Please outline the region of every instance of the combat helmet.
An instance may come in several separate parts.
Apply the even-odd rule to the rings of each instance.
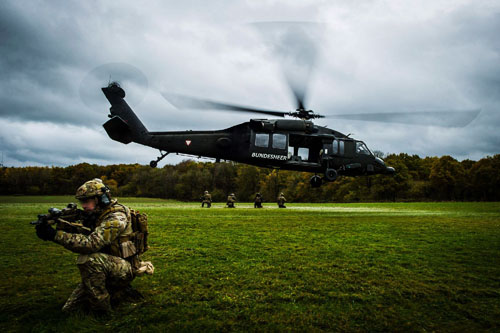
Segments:
[[[99,201],[105,204],[109,202],[109,188],[103,183],[101,179],[96,178],[86,182],[81,186],[77,189],[76,193],[75,198],[81,201],[92,198],[97,197]]]

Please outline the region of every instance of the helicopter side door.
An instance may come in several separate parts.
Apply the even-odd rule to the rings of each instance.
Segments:
[[[319,138],[301,134],[289,134],[288,157],[288,166],[296,166],[307,167],[315,169],[315,170],[321,166],[320,162],[322,154],[322,149],[321,139]]]
[[[327,148],[331,148],[331,150],[329,149],[329,157],[333,159],[333,164],[335,168],[341,172],[346,175],[356,175],[361,173],[362,169],[362,165],[356,157],[356,142],[351,139],[333,139],[331,145],[324,142],[324,149]]]

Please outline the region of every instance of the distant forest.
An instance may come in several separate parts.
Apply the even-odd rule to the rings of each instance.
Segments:
[[[176,165],[166,165],[162,168],[153,169],[148,166],[136,164],[125,164],[102,166],[84,163],[66,167],[3,167],[0,171],[0,195],[72,195],[81,184],[92,178],[101,178],[111,189],[113,196],[128,196],[151,197],[189,201],[197,201],[206,189],[211,192],[214,201],[224,201],[229,193],[234,192],[239,201],[252,201],[256,192],[261,192],[266,202],[274,202],[279,192],[283,192],[289,202],[343,202],[378,201],[500,201],[500,154],[486,157],[478,161],[466,160],[460,162],[449,156],[421,158],[417,155],[402,154],[390,154],[384,158],[386,163],[396,169],[396,176],[384,176],[340,177],[337,181],[326,184],[320,188],[310,188],[309,179],[312,174],[299,172],[268,169],[230,162],[221,163],[184,161]]]

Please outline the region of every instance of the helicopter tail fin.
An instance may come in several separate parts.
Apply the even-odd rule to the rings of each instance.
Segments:
[[[126,144],[133,142],[144,144],[148,143],[150,136],[149,132],[129,106],[124,99],[125,93],[123,89],[116,82],[111,82],[108,86],[101,89],[111,105],[109,118],[112,118],[102,125],[111,139]]]

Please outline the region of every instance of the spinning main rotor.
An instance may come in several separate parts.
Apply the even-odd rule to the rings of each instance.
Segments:
[[[252,24],[272,49],[274,55],[279,61],[287,85],[293,96],[296,110],[287,112],[231,104],[184,95],[164,92],[163,97],[174,106],[181,109],[216,110],[262,114],[278,117],[292,117],[304,120],[327,118],[409,124],[414,125],[425,125],[445,127],[464,127],[477,117],[480,112],[480,109],[464,110],[415,111],[409,112],[354,113],[321,115],[307,108],[305,102],[310,81],[311,73],[315,66],[317,60],[319,39],[324,26],[320,24],[309,22],[267,22]]]
[[[306,107],[306,99],[312,71],[315,67],[319,51],[318,44],[323,28],[321,24],[309,22],[265,22],[252,24],[271,48],[273,55],[278,59],[287,85],[294,99],[295,111],[272,110],[226,103],[189,96],[167,92],[162,93],[163,97],[174,106],[181,109],[216,110],[270,115],[274,117],[292,117],[303,120],[327,118],[409,124],[414,125],[425,125],[447,127],[464,127],[478,116],[480,109],[464,110],[436,110],[404,112],[358,113],[331,114],[325,115],[316,113]],[[131,86],[144,92],[131,96],[132,104],[138,104],[144,95],[148,85],[146,76],[135,67],[124,63],[109,63],[95,68],[85,77],[80,86],[80,97],[87,106],[92,107],[95,100],[95,96],[103,81],[118,80],[122,85]]]

